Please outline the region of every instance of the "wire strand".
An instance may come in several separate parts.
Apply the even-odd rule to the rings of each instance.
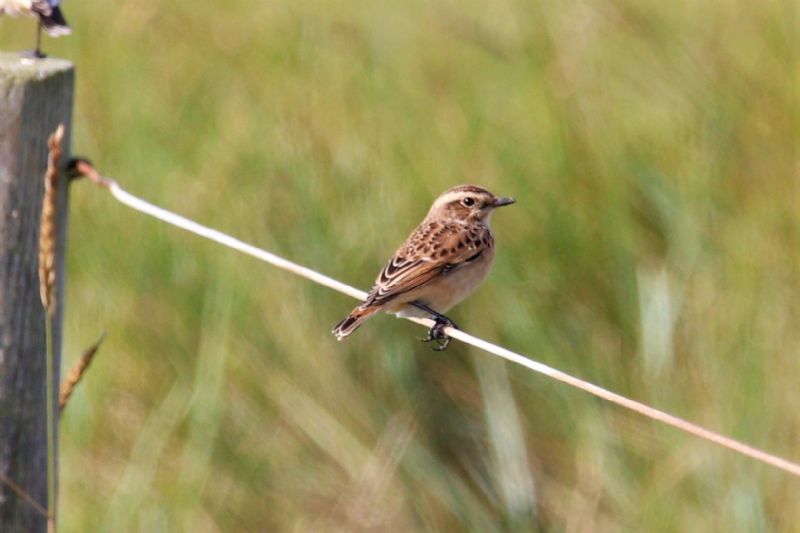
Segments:
[[[800,478],[800,464],[779,457],[642,403],[625,397],[512,351],[459,330],[447,327],[444,333],[463,342],[625,408],[741,454],[773,466]],[[145,201],[125,191],[114,181],[100,176],[91,167],[84,172],[96,183],[109,189],[112,195],[122,204],[172,225],[259,259],[272,265],[362,301],[367,293],[313,270],[251,245],[224,233],[207,227]],[[431,319],[407,317],[411,321],[429,327],[435,324]]]

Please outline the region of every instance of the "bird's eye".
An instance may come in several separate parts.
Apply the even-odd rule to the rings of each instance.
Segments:
[[[474,198],[470,197],[467,197],[462,200],[462,204],[468,207],[472,206],[475,202]]]

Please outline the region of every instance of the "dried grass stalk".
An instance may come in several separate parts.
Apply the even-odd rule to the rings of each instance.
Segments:
[[[45,186],[40,227],[39,252],[39,267],[40,295],[43,306],[50,317],[55,313],[55,291],[56,271],[55,267],[56,247],[56,202],[59,168],[62,152],[61,142],[64,134],[64,127],[61,123],[48,140],[48,162],[44,180]]]
[[[32,496],[24,489],[19,485],[0,472],[0,482],[1,482],[8,487],[22,499],[30,505],[41,515],[49,518],[49,514],[45,508]]]
[[[105,331],[94,344],[85,350],[78,362],[72,368],[64,379],[61,384],[59,398],[59,409],[60,415],[64,411],[69,399],[86,372],[100,346],[106,337]]]

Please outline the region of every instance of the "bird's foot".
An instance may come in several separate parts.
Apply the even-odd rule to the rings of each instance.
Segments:
[[[445,334],[444,329],[448,327],[456,329],[459,329],[457,325],[450,319],[442,315],[439,315],[434,318],[435,323],[430,329],[426,338],[420,339],[423,342],[427,342],[436,341],[437,346],[433,347],[433,350],[438,351],[444,351],[448,346],[452,338]]]
[[[26,50],[19,52],[20,56],[26,59],[43,59],[47,57],[47,55],[43,53],[40,49],[33,49],[29,50]]]

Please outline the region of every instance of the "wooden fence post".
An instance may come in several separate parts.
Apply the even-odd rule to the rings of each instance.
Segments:
[[[47,452],[45,312],[39,297],[38,262],[38,240],[45,172],[47,164],[47,139],[60,123],[65,125],[62,165],[69,156],[74,80],[74,69],[72,63],[56,59],[31,60],[0,52],[0,474],[14,483],[43,507],[47,506]],[[56,269],[56,310],[53,326],[54,368],[53,383],[54,435],[58,436],[58,388],[60,376],[61,320],[64,295],[64,260],[67,214],[67,184],[62,172],[58,183]],[[4,482],[0,481],[0,531],[46,531],[48,522],[34,506]]]

